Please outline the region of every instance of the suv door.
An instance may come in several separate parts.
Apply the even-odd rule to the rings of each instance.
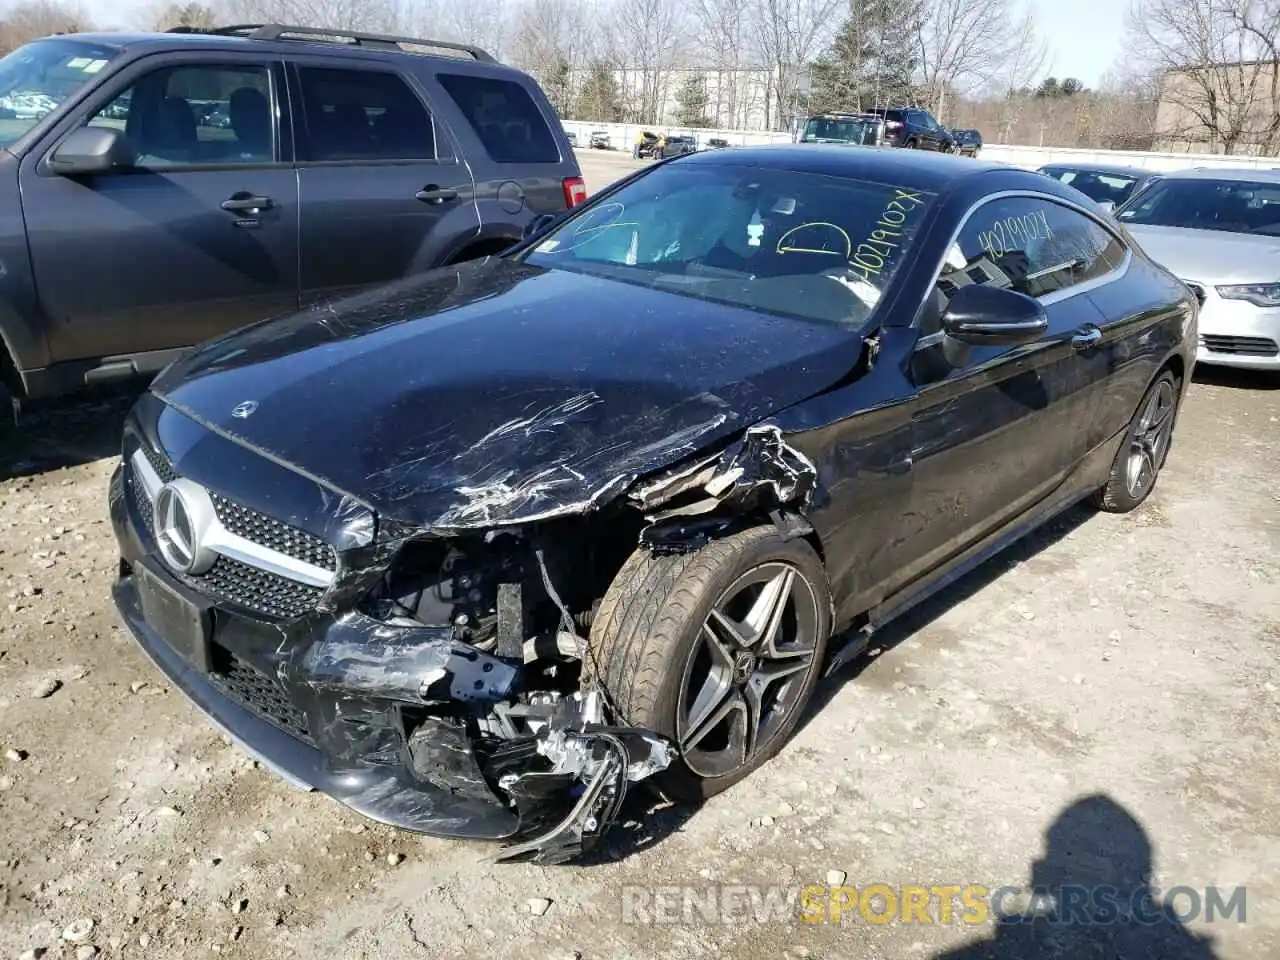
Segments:
[[[986,200],[971,212],[940,270],[933,294],[921,311],[913,375],[919,387],[919,405],[913,419],[913,551],[903,570],[904,582],[935,567],[1018,516],[1055,491],[1093,447],[1090,423],[1110,373],[1107,358],[1099,348],[1101,315],[1088,293],[1120,277],[1128,264],[1126,252],[1115,247],[1111,234],[1079,211],[1043,196],[1022,195]],[[1048,312],[1049,328],[1037,342],[1013,347],[970,347],[959,365],[942,362],[941,312],[952,293],[970,282],[1002,285],[1037,298]]]
[[[466,153],[475,176],[481,220],[487,233],[505,233],[518,239],[525,224],[539,214],[559,212],[585,199],[585,190],[576,158],[554,131],[560,128],[551,106],[536,88],[512,78],[519,75],[494,76],[441,69],[434,78],[465,121],[458,124],[458,134],[476,142]],[[667,140],[662,156],[674,155],[673,141]]]
[[[289,74],[294,103],[301,213],[301,284],[303,305],[432,268],[462,241],[477,235],[478,225],[472,178],[449,133],[414,78],[388,63],[353,63],[351,59],[304,55],[289,58]]]
[[[173,357],[165,352],[195,344],[245,324],[297,308],[297,188],[287,130],[281,128],[281,66],[265,56],[185,52],[147,57],[124,68],[23,159],[19,175],[30,254],[41,306],[48,321],[49,351],[54,361],[117,357],[140,373],[154,372]],[[138,157],[133,167],[108,174],[73,179],[55,174],[46,161],[64,137],[85,124],[122,127]]]
[[[916,140],[919,147],[923,149],[938,150],[940,145],[940,131],[936,122],[927,111],[914,109],[908,112],[910,126],[912,135]]]

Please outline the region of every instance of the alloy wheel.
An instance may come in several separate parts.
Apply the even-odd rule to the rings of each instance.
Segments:
[[[813,671],[817,669],[818,632],[821,621],[815,590],[802,573],[789,563],[775,561],[762,564],[744,573],[723,593],[704,622],[682,675],[676,729],[682,755],[690,771],[705,778],[723,777],[745,767],[770,748],[793,715],[804,706]]]
[[[1130,496],[1139,499],[1146,495],[1154,484],[1158,472],[1163,462],[1171,438],[1173,415],[1176,400],[1172,383],[1166,380],[1160,382],[1145,406],[1132,436],[1129,455],[1125,472],[1126,487]]]

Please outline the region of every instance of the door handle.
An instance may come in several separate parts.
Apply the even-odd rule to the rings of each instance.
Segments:
[[[240,194],[236,194],[221,203],[221,209],[230,212],[248,212],[254,214],[274,207],[272,198]]]
[[[1083,351],[1097,346],[1102,341],[1102,330],[1094,325],[1087,325],[1078,329],[1071,337],[1072,348]]]
[[[421,201],[434,204],[439,204],[449,200],[455,200],[458,196],[458,190],[449,188],[441,188],[431,183],[415,194],[415,198]]]

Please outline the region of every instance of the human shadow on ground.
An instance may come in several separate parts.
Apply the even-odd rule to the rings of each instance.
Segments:
[[[1103,794],[1078,799],[1060,813],[1047,830],[1045,854],[1032,864],[1031,887],[1020,900],[1011,888],[992,891],[990,905],[997,927],[991,936],[934,956],[933,960],[1048,960],[1052,958],[1123,960],[1218,960],[1210,939],[1188,930],[1180,916],[1203,909],[1209,900],[1204,891],[1193,894],[1185,890],[1163,902],[1150,884],[1154,869],[1152,843],[1138,820],[1120,804]]]

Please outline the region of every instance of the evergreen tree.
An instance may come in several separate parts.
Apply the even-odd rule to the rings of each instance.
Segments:
[[[913,74],[919,64],[908,39],[918,24],[922,13],[920,0],[855,0],[852,13],[841,26],[829,48],[812,67],[813,84],[809,107],[814,111],[860,111],[876,106],[895,106],[914,102]]]
[[[712,122],[708,115],[710,99],[704,74],[691,72],[686,78],[677,94],[678,109],[677,114],[677,121],[680,126],[699,128],[712,126]]]
[[[595,60],[589,65],[586,78],[578,97],[576,116],[582,119],[600,122],[619,122],[622,112],[620,90],[611,65],[602,60]]]

